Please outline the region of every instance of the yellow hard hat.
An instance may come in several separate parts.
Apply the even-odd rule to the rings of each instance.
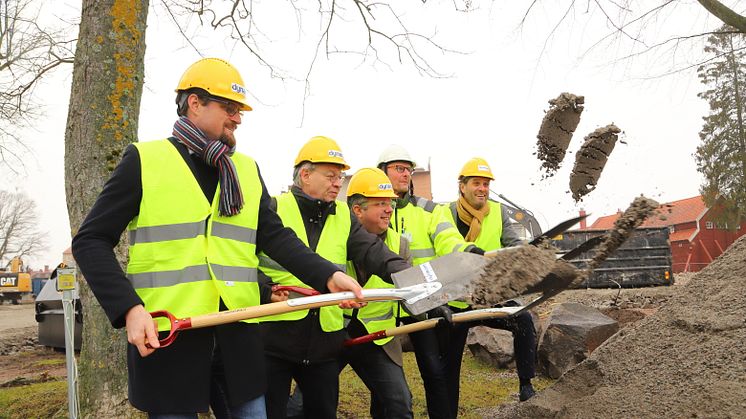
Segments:
[[[204,58],[194,63],[185,71],[180,80],[176,89],[177,92],[193,88],[201,88],[208,92],[210,95],[230,100],[241,104],[241,110],[246,111],[253,110],[246,100],[246,89],[242,77],[236,68],[226,61],[218,58]]]
[[[458,177],[481,177],[488,178],[492,180],[495,179],[490,168],[488,164],[483,158],[475,157],[466,162],[461,171]]]
[[[385,173],[381,170],[377,168],[362,168],[354,174],[350,180],[347,190],[347,197],[358,194],[371,198],[375,197],[390,198],[397,198],[397,194],[393,191],[393,187]]]
[[[350,167],[345,161],[340,148],[336,142],[328,137],[320,136],[315,136],[308,141],[301,149],[295,160],[294,166],[298,166],[302,162],[307,161],[313,163],[326,163],[342,165],[344,170],[348,170]]]

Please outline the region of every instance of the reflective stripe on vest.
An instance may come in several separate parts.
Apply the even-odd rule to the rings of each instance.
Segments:
[[[481,226],[480,233],[475,242],[475,245],[486,251],[496,250],[502,247],[500,239],[502,232],[502,218],[501,207],[499,203],[492,201],[487,201],[490,206],[490,211],[483,221],[483,225]],[[449,221],[456,225],[458,216],[457,211],[457,203],[453,202],[449,205],[447,213],[450,218]],[[460,301],[452,301],[447,304],[462,309],[470,307],[469,305]]]
[[[351,221],[349,209],[345,203],[336,201],[336,214],[329,214],[326,219],[315,252],[346,271],[347,251],[347,243],[351,226]],[[277,197],[277,212],[286,227],[291,228],[307,247],[308,240],[304,223],[295,197],[290,191]],[[312,288],[287,271],[262,252],[260,258],[260,267],[275,283],[286,286],[299,286],[307,288]],[[319,318],[323,332],[331,332],[341,330],[343,326],[343,312],[338,306],[321,307]],[[263,318],[262,321],[287,321],[300,320],[308,315],[308,310],[297,311]]]
[[[392,218],[392,224],[399,233],[407,238],[409,242],[414,265],[419,265],[432,259],[455,251],[463,251],[469,245],[444,215],[441,208],[431,201],[417,197],[416,204],[408,203],[402,208],[396,208]]]
[[[396,318],[394,314],[398,306],[398,301],[383,301],[379,302],[372,302],[357,310],[357,317],[366,329],[368,333],[372,333],[396,327]],[[399,254],[401,236],[389,227],[384,242],[389,249],[395,253]],[[367,289],[378,288],[394,288],[394,285],[386,282],[377,275],[371,275],[363,288]],[[394,338],[393,337],[373,341],[378,345],[384,345]],[[352,267],[352,262],[348,262],[349,267],[348,272],[352,275],[356,277],[356,273],[354,267]],[[345,310],[346,315],[351,315],[354,310]]]
[[[238,215],[231,217],[220,216],[217,209],[220,188],[219,184],[212,203],[208,201],[193,174],[179,152],[169,140],[135,143],[139,154],[141,166],[142,197],[138,215],[128,225],[130,241],[127,276],[148,311],[168,310],[178,318],[191,317],[218,311],[220,298],[229,310],[259,304],[259,292],[257,282],[256,230],[262,188],[255,162],[247,156],[236,152],[231,158],[235,165],[244,198],[244,207]],[[159,322],[159,330],[169,329],[167,321]]]

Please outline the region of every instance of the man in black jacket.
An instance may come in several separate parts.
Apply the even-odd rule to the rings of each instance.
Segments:
[[[326,137],[314,137],[301,149],[295,162],[294,183],[291,191],[276,197],[276,208],[285,225],[291,228],[313,250],[339,266],[344,266],[349,259],[367,272],[377,275],[386,281],[391,282],[390,274],[408,268],[407,262],[387,248],[383,242],[363,228],[345,203],[335,201],[342,185],[343,171],[349,168],[336,142]],[[291,379],[295,380],[302,391],[304,417],[318,419],[335,418],[338,400],[339,380],[339,357],[346,334],[343,325],[342,311],[336,306],[268,318],[261,322],[265,346],[269,387],[266,396],[268,418],[285,418]],[[260,257],[260,268],[273,282],[286,286],[308,287],[305,281],[278,267],[272,258]]]
[[[183,332],[169,347],[161,349],[150,311],[167,310],[181,318],[259,303],[257,279],[258,251],[262,251],[320,292],[351,290],[361,299],[359,284],[340,269],[309,250],[290,229],[284,228],[277,214],[270,209],[270,198],[254,160],[235,151],[234,129],[241,123],[242,111],[250,111],[240,73],[224,60],[209,58],[198,61],[185,71],[177,88],[177,119],[172,138],[130,145],[73,240],[74,258],[114,328],[127,327],[128,343],[129,400],[136,408],[148,412],[150,417],[197,418],[196,412],[206,412],[210,402],[227,410],[215,409],[216,417],[265,418],[264,401],[266,378],[262,343],[257,322],[241,322]],[[130,226],[130,259],[125,276],[113,251],[126,227]],[[358,303],[349,301],[343,307],[360,307]]]

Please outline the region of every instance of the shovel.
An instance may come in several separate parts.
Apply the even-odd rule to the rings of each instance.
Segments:
[[[161,347],[166,347],[174,341],[178,333],[183,330],[207,327],[267,316],[302,310],[334,305],[345,300],[357,300],[353,292],[339,292],[289,299],[285,301],[248,307],[178,319],[168,311],[163,310],[150,313],[153,318],[167,318],[170,323],[170,330],[168,336],[159,340]],[[414,303],[426,297],[439,290],[443,284],[437,282],[421,283],[407,287],[383,289],[363,289],[363,301],[377,301],[402,300]],[[429,307],[435,308],[436,304]]]
[[[404,305],[411,314],[418,315],[438,306],[445,304],[450,301],[462,299],[470,294],[470,286],[473,280],[480,277],[483,272],[485,266],[489,263],[489,259],[481,255],[465,252],[455,252],[436,258],[417,266],[391,275],[395,285],[399,287],[405,287],[417,284],[439,281],[443,283],[442,289],[413,303],[405,300]],[[566,220],[529,242],[530,245],[537,245],[547,239],[562,233],[586,217],[588,215],[583,215]],[[490,256],[488,251],[484,256]]]
[[[453,323],[463,323],[502,317],[513,317],[521,314],[535,307],[563,291],[572,284],[574,277],[565,277],[558,276],[553,273],[548,273],[536,286],[531,292],[542,291],[542,295],[536,298],[526,305],[515,307],[489,308],[456,313],[452,317]],[[343,345],[351,346],[390,337],[411,333],[436,327],[443,318],[434,318],[406,325],[388,329],[346,340]],[[604,236],[599,236],[590,239],[563,255],[561,259],[570,260],[575,258],[599,245],[603,240]]]

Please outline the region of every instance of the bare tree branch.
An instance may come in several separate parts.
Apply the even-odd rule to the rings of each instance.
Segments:
[[[14,171],[23,166],[23,161],[20,157],[22,151],[28,150],[19,135],[22,130],[30,126],[29,120],[38,115],[41,108],[33,94],[33,89],[48,73],[62,64],[72,63],[74,59],[74,39],[66,39],[65,31],[43,28],[37,23],[40,18],[40,10],[32,10],[35,3],[31,0],[0,0],[0,161],[5,162],[10,169]]]
[[[726,6],[719,1],[713,0],[697,0],[704,8],[719,19],[724,23],[737,29],[742,33],[746,33],[746,17],[742,16]]]
[[[20,257],[31,256],[45,249],[45,233],[38,230],[38,217],[36,211],[36,205],[26,194],[0,191],[0,266],[3,261],[8,261],[14,257]]]

